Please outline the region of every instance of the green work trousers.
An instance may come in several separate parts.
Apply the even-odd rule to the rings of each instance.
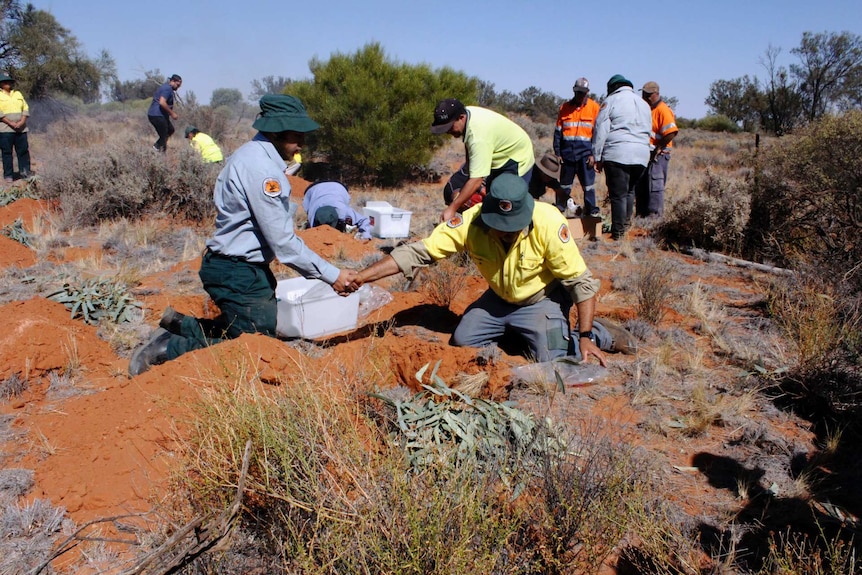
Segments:
[[[275,294],[276,280],[268,264],[247,262],[239,258],[223,256],[208,250],[203,258],[199,274],[205,290],[222,313],[212,320],[187,316],[183,320],[178,334],[173,334],[168,343],[167,359],[174,359],[185,353],[237,337],[243,333],[260,333],[274,337],[276,333],[277,305]]]

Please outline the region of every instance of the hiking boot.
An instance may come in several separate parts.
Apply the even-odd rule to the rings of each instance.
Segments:
[[[153,333],[147,343],[141,345],[133,352],[129,366],[129,376],[134,377],[149,370],[152,366],[162,364],[168,360],[167,353],[167,347],[171,336],[170,332],[158,327]]]
[[[181,330],[182,322],[187,316],[175,310],[169,305],[165,310],[160,320],[159,325],[162,328],[173,334],[182,335]]]
[[[627,330],[621,325],[609,319],[603,318],[594,322],[600,324],[608,331],[612,338],[613,342],[610,347],[610,351],[626,354],[635,354],[638,349],[638,344],[636,338]]]

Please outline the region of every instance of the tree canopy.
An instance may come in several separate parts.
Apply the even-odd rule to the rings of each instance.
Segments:
[[[59,92],[79,97],[85,102],[99,101],[102,72],[96,62],[84,54],[75,36],[57,22],[52,14],[35,8],[29,4],[22,9],[16,0],[0,0],[0,15],[3,19],[0,25],[0,66],[16,79],[18,88],[30,98],[38,100],[46,97],[52,93]],[[100,61],[104,65],[113,65],[109,57]]]
[[[759,128],[778,134],[789,132],[799,125],[820,119],[827,114],[862,106],[862,37],[846,31],[841,33],[827,32],[820,33],[804,32],[799,46],[789,51],[798,60],[786,67],[779,64],[780,47],[769,46],[759,61],[765,72],[765,79],[743,77],[713,82],[705,102],[713,114],[726,116],[749,130]]]
[[[325,154],[330,165],[341,171],[344,179],[361,180],[373,179],[385,184],[395,183],[416,168],[427,164],[434,149],[443,143],[442,138],[431,134],[429,128],[435,103],[442,98],[455,97],[467,103],[476,102],[477,80],[449,68],[433,70],[426,65],[409,65],[389,60],[379,43],[370,43],[353,54],[337,53],[325,62],[315,58],[310,63],[313,81],[289,82],[285,89],[302,99],[311,116],[322,126],[315,134],[316,150]]]

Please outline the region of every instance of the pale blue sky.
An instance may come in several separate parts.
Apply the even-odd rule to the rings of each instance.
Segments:
[[[170,2],[131,2],[123,0],[30,0],[35,7],[48,11],[77,37],[90,57],[107,48],[116,61],[121,80],[142,77],[145,70],[158,68],[163,74],[179,73],[185,81],[179,93],[194,91],[200,103],[208,103],[214,88],[237,88],[247,97],[252,80],[270,75],[309,79],[308,62],[313,56],[325,60],[334,53],[352,53],[372,41],[379,42],[391,59],[411,64],[425,63],[436,69],[446,65],[494,84],[497,91],[507,90],[517,93],[531,85],[567,98],[576,77],[587,76],[595,93],[602,94],[608,77],[621,72],[638,87],[650,79],[659,82],[663,94],[678,97],[677,115],[696,119],[706,114],[705,99],[712,81],[747,75],[765,76],[759,61],[770,44],[783,48],[778,62],[788,66],[804,31],[862,33],[862,3],[858,0],[709,0],[538,2],[523,0],[464,0],[460,2],[393,0],[290,2],[270,0],[174,0]]]

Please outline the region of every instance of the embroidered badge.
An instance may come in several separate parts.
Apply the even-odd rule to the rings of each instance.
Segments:
[[[567,243],[570,239],[570,231],[566,223],[561,225],[558,231],[558,237],[563,243]]]
[[[513,207],[511,200],[499,200],[498,204],[499,208],[502,213],[508,213],[512,211]]]
[[[263,183],[263,190],[266,195],[270,197],[278,197],[281,193],[281,186],[278,180],[274,178],[267,178]]]
[[[447,221],[447,226],[451,228],[456,228],[463,224],[463,217],[459,214],[457,214]]]

